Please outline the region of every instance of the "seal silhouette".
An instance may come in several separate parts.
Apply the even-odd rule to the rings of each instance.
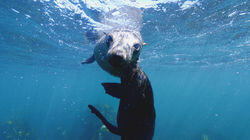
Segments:
[[[93,62],[96,60],[100,67],[109,73],[115,76],[120,77],[121,83],[102,83],[106,93],[116,98],[120,99],[119,109],[117,116],[117,127],[108,122],[104,116],[93,106],[89,105],[91,112],[95,114],[103,123],[107,127],[109,131],[115,134],[120,135],[122,140],[152,140],[154,132],[155,124],[155,117],[156,117],[154,105],[153,91],[149,80],[145,73],[141,69],[138,64],[140,52],[144,44],[142,38],[139,32],[133,30],[125,29],[117,29],[108,33],[104,33],[95,47],[93,56],[86,60],[81,63],[84,64],[88,64]]]

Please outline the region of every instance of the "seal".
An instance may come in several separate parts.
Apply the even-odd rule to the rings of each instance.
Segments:
[[[96,60],[100,67],[109,73],[115,76],[120,77],[122,83],[102,83],[106,93],[116,98],[120,99],[119,109],[117,116],[117,127],[108,122],[104,116],[93,106],[89,105],[91,112],[95,114],[103,123],[107,127],[109,131],[115,134],[120,135],[122,140],[152,140],[154,132],[155,124],[155,117],[156,117],[154,105],[153,92],[149,79],[139,66],[138,62],[141,49],[144,44],[142,40],[140,33],[132,30],[126,29],[117,29],[105,34],[99,41],[94,50],[94,53],[92,57],[81,63],[84,64],[88,64],[93,62]]]

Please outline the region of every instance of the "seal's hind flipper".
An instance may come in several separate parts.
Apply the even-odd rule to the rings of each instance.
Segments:
[[[124,91],[120,83],[102,83],[102,85],[104,88],[106,93],[112,96],[120,99],[122,96]]]
[[[120,130],[118,129],[119,128],[113,125],[109,122],[107,120],[94,106],[90,105],[88,105],[88,106],[92,113],[94,113],[103,123],[108,129],[111,133],[113,133],[117,135],[121,135]]]
[[[81,64],[89,64],[94,62],[95,60],[95,58],[93,54],[91,57],[86,60],[82,61]]]

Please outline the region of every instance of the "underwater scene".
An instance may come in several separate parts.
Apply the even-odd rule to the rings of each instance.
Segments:
[[[101,84],[105,82],[114,83],[121,83],[120,78],[107,72],[95,62],[91,64],[81,64],[95,53],[94,49],[100,38],[114,29],[119,30],[123,28],[138,32],[147,45],[143,45],[138,63],[141,68],[146,74],[152,86],[153,92],[154,106],[156,114],[154,134],[153,140],[250,140],[250,2],[246,0],[4,0],[0,0],[0,140],[118,140],[122,137],[111,133],[107,127],[92,113],[88,106],[90,104],[96,107],[108,121],[117,126],[117,116],[119,104],[119,99],[107,95]],[[129,38],[126,43],[131,43]]]

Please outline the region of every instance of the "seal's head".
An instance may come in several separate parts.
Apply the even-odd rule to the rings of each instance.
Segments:
[[[143,43],[140,33],[132,30],[124,29],[118,29],[120,30],[115,30],[109,33],[105,33],[103,37],[102,36],[99,42],[95,48],[94,53],[95,58],[99,65],[106,71],[115,76],[116,76],[120,77],[122,71],[125,67],[132,66],[132,67],[137,65],[142,47],[146,43]]]

